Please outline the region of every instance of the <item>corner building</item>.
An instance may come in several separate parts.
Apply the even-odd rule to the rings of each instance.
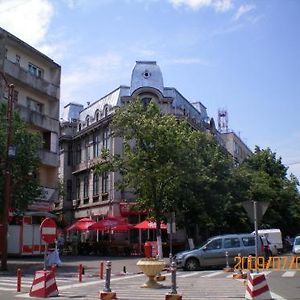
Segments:
[[[58,148],[59,126],[59,109],[60,89],[61,67],[51,59],[42,53],[0,27],[0,70],[10,84],[14,84],[14,110],[18,112],[23,120],[27,123],[30,131],[39,132],[42,137],[43,143],[39,152],[41,162],[37,176],[38,176],[42,194],[40,198],[36,200],[27,208],[32,211],[50,211],[53,207],[53,202],[58,200],[58,182],[57,178],[59,163]],[[4,90],[0,88],[0,101],[7,101],[7,96]]]
[[[147,103],[153,99],[158,105],[163,113],[173,114],[178,118],[185,118],[191,126],[197,130],[208,131],[212,133],[220,144],[225,147],[221,134],[216,130],[213,119],[208,118],[206,108],[201,102],[191,103],[175,88],[164,86],[162,73],[155,61],[137,61],[132,72],[130,86],[121,86],[111,92],[107,95],[84,108],[81,104],[70,103],[64,107],[62,114],[60,145],[60,176],[64,186],[65,195],[56,206],[57,211],[64,215],[66,221],[70,222],[72,218],[78,219],[85,217],[91,217],[96,220],[108,214],[116,216],[122,216],[126,217],[130,215],[129,204],[135,200],[133,194],[129,192],[121,192],[116,189],[116,182],[120,179],[119,174],[112,172],[103,174],[99,176],[93,173],[93,166],[101,160],[100,155],[102,149],[109,149],[112,154],[122,154],[122,138],[111,137],[109,126],[116,108],[124,106],[137,97],[143,102]]]

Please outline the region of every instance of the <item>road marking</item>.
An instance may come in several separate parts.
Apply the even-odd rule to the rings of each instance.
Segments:
[[[100,284],[106,281],[104,280],[97,280],[93,281],[87,282],[72,284],[59,287],[58,288],[59,291],[63,291],[69,289],[71,289],[79,287],[83,287]],[[144,276],[144,274],[136,274],[138,275],[126,276],[122,277],[114,278],[111,279],[111,282],[116,281],[120,281],[133,278]],[[24,294],[15,295],[17,296],[15,297],[26,298],[30,298],[30,297],[28,293]]]
[[[182,278],[191,277],[192,276],[199,275],[199,272],[194,272],[190,273],[182,275],[177,276],[177,277]]]
[[[296,273],[296,271],[285,271],[287,272],[283,273],[282,277],[294,277],[294,276]]]
[[[281,296],[273,292],[271,292],[271,295],[272,299],[281,300],[289,300],[285,298],[284,298]]]
[[[224,273],[224,271],[218,271],[205,275],[200,276],[202,277],[211,277],[219,275]]]

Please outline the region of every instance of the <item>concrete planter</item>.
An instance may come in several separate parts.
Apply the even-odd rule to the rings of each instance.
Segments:
[[[148,281],[144,283],[145,284],[141,287],[150,288],[159,288],[163,287],[163,286],[155,281],[155,276],[161,272],[165,266],[165,262],[162,260],[160,260],[152,258],[141,258],[137,263],[137,265],[148,278]]]

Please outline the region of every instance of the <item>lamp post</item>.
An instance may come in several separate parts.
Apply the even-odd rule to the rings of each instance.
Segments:
[[[2,246],[1,263],[1,270],[7,270],[7,239],[8,227],[9,211],[11,199],[11,175],[10,162],[9,160],[11,156],[14,156],[13,150],[11,146],[12,136],[12,120],[13,102],[14,84],[9,84],[6,78],[2,72],[0,72],[2,78],[8,91],[8,97],[6,117],[7,121],[7,136],[5,158],[4,191],[3,216],[2,220],[3,224]]]

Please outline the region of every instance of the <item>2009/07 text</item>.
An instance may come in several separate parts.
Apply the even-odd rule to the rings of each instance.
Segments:
[[[236,270],[252,270],[250,269],[266,270],[273,269],[271,270],[277,271],[289,269],[300,271],[300,256],[282,256],[270,257],[266,258],[261,256],[257,257],[253,256],[245,257],[238,256],[234,258],[235,263],[234,268]]]

